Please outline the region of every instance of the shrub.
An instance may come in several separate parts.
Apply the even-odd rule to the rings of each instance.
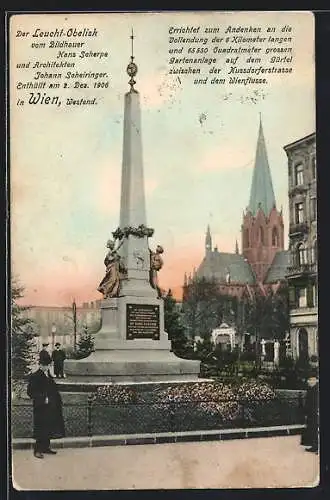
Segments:
[[[164,402],[208,402],[210,401],[215,402],[231,400],[235,399],[234,394],[229,386],[221,383],[216,383],[209,381],[211,382],[198,382],[190,384],[184,384],[170,386],[165,389],[155,392],[156,400]]]
[[[234,388],[234,392],[241,403],[257,403],[266,401],[270,401],[276,398],[276,395],[274,391],[268,384],[254,380],[249,380],[251,381],[246,381],[239,385]]]
[[[240,409],[235,396],[230,386],[220,383],[208,382],[188,384],[174,386],[170,386],[163,390],[155,392],[155,399],[162,405],[168,403],[177,403],[177,405],[170,406],[170,410],[175,410],[180,407],[180,402],[184,408],[186,403],[190,403],[189,407],[190,411],[194,406],[194,411],[206,415],[219,417],[222,421],[229,421],[235,419],[239,414]]]
[[[137,401],[137,395],[136,391],[130,388],[121,386],[106,385],[104,386],[99,386],[96,391],[91,398],[93,402],[100,403],[129,403]]]

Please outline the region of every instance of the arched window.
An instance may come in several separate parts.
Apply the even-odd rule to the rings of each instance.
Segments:
[[[264,242],[264,232],[263,227],[260,227],[259,230],[259,240],[260,244],[262,244],[263,246]]]
[[[305,246],[304,243],[300,243],[297,247],[297,263],[299,266],[303,265],[307,263],[307,251]]]
[[[244,232],[245,247],[249,248],[248,247],[250,246],[249,235],[249,229],[245,229]]]
[[[272,231],[272,246],[278,247],[277,246],[279,245],[278,231],[276,227],[274,227]]]

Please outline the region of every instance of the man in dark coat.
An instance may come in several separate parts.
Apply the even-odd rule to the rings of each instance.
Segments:
[[[43,342],[41,351],[39,353],[39,357],[41,356],[45,357],[42,359],[49,359],[49,365],[51,362],[51,358],[49,353],[47,349],[47,348],[49,345],[49,343],[44,343]]]
[[[62,378],[64,378],[64,360],[67,358],[63,349],[59,349],[61,344],[57,342],[55,345],[55,349],[52,353],[52,360],[54,364],[54,373],[55,377]]]
[[[302,434],[301,443],[303,446],[307,446],[306,451],[311,452],[318,452],[318,445],[319,409],[319,398],[318,396],[319,388],[317,371],[313,370],[309,377],[307,381],[308,387],[306,393],[305,407],[306,427]]]
[[[37,458],[44,458],[44,453],[49,454],[56,454],[56,452],[50,449],[50,439],[63,437],[65,434],[64,423],[62,411],[62,402],[61,397],[55,382],[52,377],[49,371],[49,367],[51,360],[50,355],[41,352],[39,358],[39,369],[30,375],[28,383],[27,392],[28,396],[33,400],[33,414],[34,432],[33,437],[35,438],[34,455]]]

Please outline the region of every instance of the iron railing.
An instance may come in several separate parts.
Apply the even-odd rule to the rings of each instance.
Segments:
[[[97,402],[89,398],[86,403],[72,404],[64,403],[63,412],[67,437],[102,435],[131,434],[191,431],[230,428],[265,427],[276,425],[304,424],[303,405],[303,398],[300,394],[294,397],[278,398],[266,401],[257,400],[247,401],[228,400],[216,401],[180,402],[106,403]],[[22,438],[33,437],[33,410],[31,402],[25,401],[18,403],[13,403],[11,410],[11,425],[13,438]]]

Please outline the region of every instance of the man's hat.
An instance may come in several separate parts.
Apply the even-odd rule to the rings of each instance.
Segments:
[[[54,344],[56,345],[54,346],[58,346],[62,345],[58,342]]]
[[[46,352],[41,351],[39,355],[39,364],[45,366],[51,364],[51,359],[50,355]]]
[[[43,348],[44,347],[46,347],[50,344],[48,343],[42,343]]]

